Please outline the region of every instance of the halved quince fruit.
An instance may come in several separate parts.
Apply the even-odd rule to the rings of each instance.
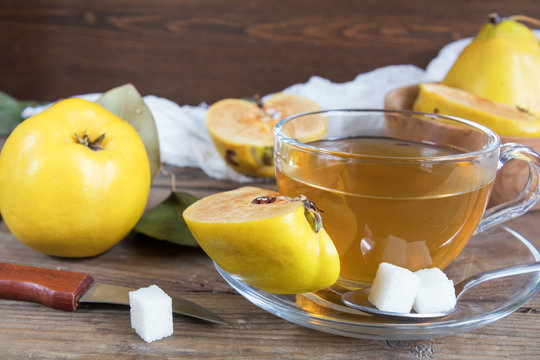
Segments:
[[[273,148],[273,127],[280,120],[288,116],[300,113],[317,111],[321,110],[319,105],[307,98],[291,94],[279,93],[264,102],[239,99],[226,99],[218,101],[209,108],[206,117],[206,124],[210,135],[218,151],[228,165],[237,171],[251,176],[274,177]],[[302,141],[311,141],[319,139],[326,129],[326,119],[322,116],[320,120],[303,123],[297,130],[298,139]]]
[[[274,191],[253,187],[243,187],[235,190],[219,193],[206,197],[189,206],[182,214],[187,225],[202,249],[224,270],[256,288],[275,293],[301,293],[319,290],[334,284],[339,275],[340,265],[338,254],[332,241],[322,226],[322,220],[315,205],[304,197],[296,198],[287,198]]]
[[[535,137],[540,135],[540,119],[529,113],[520,109],[491,101],[468,92],[457,89],[440,84],[432,83],[424,83],[419,85],[419,94],[413,106],[413,110],[422,112],[435,113],[456,116],[476,122],[490,128],[501,136]]]

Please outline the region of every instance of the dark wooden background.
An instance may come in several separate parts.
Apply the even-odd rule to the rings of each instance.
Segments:
[[[21,99],[52,100],[77,94],[103,91],[130,81],[144,94],[156,94],[184,105],[274,92],[317,75],[339,82],[351,80],[357,75],[385,65],[412,64],[424,68],[442,46],[456,39],[475,35],[490,13],[496,11],[502,15],[523,14],[540,18],[540,0],[438,0],[357,0],[57,0],[0,0],[0,90]],[[133,234],[105,254],[89,259],[63,259],[46,256],[23,246],[0,222],[0,261],[90,273],[99,281],[138,287],[156,284],[172,295],[184,297],[212,309],[229,321],[227,326],[211,325],[182,316],[175,317],[175,334],[151,345],[144,343],[129,326],[129,311],[113,306],[86,306],[71,314],[24,302],[0,300],[0,359],[202,359],[476,359],[539,359],[540,295],[513,314],[495,323],[471,332],[435,339],[416,341],[392,341],[353,339],[326,334],[295,325],[263,311],[243,298],[225,283],[202,250],[182,247]],[[209,179],[201,170],[167,167],[176,177],[177,189],[199,197],[240,186],[236,183]],[[511,226],[540,247],[540,212],[535,212],[510,222]],[[153,184],[151,200],[161,200],[169,194],[169,180],[163,177]]]
[[[413,64],[424,68],[443,45],[457,39],[474,35],[490,13],[497,10],[501,15],[524,14],[540,18],[540,4],[538,0],[494,1],[426,0],[355,0],[231,0],[0,0],[0,90],[22,99],[51,100],[82,93],[101,92],[130,81],[144,94],[154,94],[168,98],[180,104],[196,105],[203,101],[212,102],[225,97],[239,97],[275,92],[295,83],[304,82],[312,75],[319,75],[336,82],[352,80],[356,75],[385,65],[398,64]]]

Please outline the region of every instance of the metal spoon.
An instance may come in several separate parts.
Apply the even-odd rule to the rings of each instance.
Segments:
[[[379,310],[367,300],[370,289],[370,287],[347,292],[341,296],[342,302],[348,306],[376,316],[392,319],[411,320],[420,321],[444,317],[453,313],[457,308],[457,301],[466,291],[475,286],[486,281],[508,276],[523,274],[538,271],[540,271],[540,262],[530,264],[508,267],[485,272],[477,274],[466,279],[455,285],[456,299],[456,306],[448,311],[439,313],[418,313],[414,312],[408,313],[401,313]]]

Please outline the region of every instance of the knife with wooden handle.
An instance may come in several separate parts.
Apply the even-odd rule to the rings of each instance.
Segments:
[[[93,277],[88,274],[11,264],[0,262],[0,298],[7,299],[28,301],[42,304],[51,308],[69,311],[77,309],[80,303],[86,302],[91,303],[105,303],[129,305],[129,292],[137,289],[127,287],[96,282]],[[227,324],[224,320],[209,310],[187,300],[171,296],[173,312],[220,324]]]

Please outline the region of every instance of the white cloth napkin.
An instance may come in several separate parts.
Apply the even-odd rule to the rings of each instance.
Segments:
[[[343,83],[334,83],[318,76],[313,76],[305,83],[292,85],[282,91],[302,95],[318,103],[323,109],[342,108],[382,108],[385,94],[390,90],[424,81],[441,81],[462,50],[472,39],[467,38],[446,45],[424,70],[413,65],[397,65],[382,67],[366,73],[360,74],[353,80]],[[143,98],[152,113],[157,125],[162,163],[184,167],[199,167],[209,176],[217,179],[243,182],[264,181],[245,176],[230,169],[220,157],[211,140],[205,126],[205,116],[208,106],[205,102],[198,106],[180,105],[167,99],[148,94]],[[44,107],[25,108],[22,117],[28,117],[42,110]],[[96,100],[100,94],[78,95],[92,101]],[[540,37],[538,30],[536,35]]]
[[[206,174],[213,178],[243,182],[265,181],[262,179],[254,179],[238,173],[227,166],[216,150],[206,129],[205,123],[206,103],[196,107],[190,106],[180,106],[168,100],[146,95],[144,99],[156,119],[159,136],[161,156],[164,163],[180,166],[192,166],[201,168]],[[323,109],[340,108],[382,108],[385,93],[392,89],[418,82],[425,74],[423,70],[413,66],[402,65],[382,68],[368,73],[359,75],[352,81],[338,84],[317,76],[312,76],[306,83],[294,85],[282,91],[302,95],[318,103]]]

